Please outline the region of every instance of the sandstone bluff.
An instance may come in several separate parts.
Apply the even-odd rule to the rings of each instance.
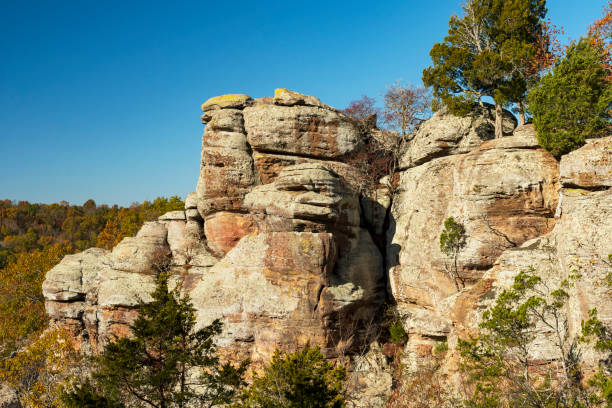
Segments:
[[[253,99],[246,95],[228,95],[212,98],[202,105],[204,125],[200,172],[195,192],[186,198],[184,211],[174,211],[144,225],[135,237],[125,239],[111,251],[93,248],[67,257],[47,274],[43,287],[47,310],[53,322],[69,330],[85,352],[98,351],[112,334],[125,334],[140,297],[145,301],[154,283],[151,268],[162,253],[168,256],[174,274],[192,298],[201,326],[221,317],[226,325],[218,342],[223,353],[236,357],[249,357],[256,365],[266,361],[276,348],[291,349],[309,342],[320,346],[329,358],[351,356],[351,380],[358,406],[381,406],[393,383],[387,361],[378,343],[372,341],[384,302],[395,302],[409,336],[401,357],[406,369],[415,371],[429,360],[437,343],[448,342],[450,349],[445,362],[447,373],[456,370],[456,358],[452,351],[458,337],[476,329],[482,311],[519,271],[532,267],[547,281],[558,282],[577,269],[583,276],[572,290],[569,308],[571,331],[576,334],[589,309],[596,306],[603,321],[612,319],[611,293],[597,283],[605,273],[607,255],[612,253],[612,137],[590,140],[584,147],[563,157],[560,163],[538,146],[531,125],[518,127],[510,114],[504,119],[505,138],[494,139],[493,117],[487,108],[461,119],[441,110],[421,126],[402,156],[393,191],[383,185],[374,195],[360,193],[359,180],[364,176],[348,162],[364,148],[364,136],[354,120],[313,97],[278,88],[273,97]],[[465,224],[468,240],[458,260],[465,285],[459,292],[447,274],[438,241],[444,220],[451,215]],[[535,351],[543,359],[554,358],[545,345]]]

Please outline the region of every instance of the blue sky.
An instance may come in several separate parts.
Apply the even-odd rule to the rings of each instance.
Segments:
[[[378,97],[395,79],[420,84],[421,70],[429,65],[428,49],[446,34],[448,18],[459,10],[459,0],[417,1],[240,1],[222,2],[110,1],[0,1],[0,198],[50,203],[65,200],[78,205],[92,197],[97,203],[128,204],[165,195],[185,195],[194,190],[198,175],[202,128],[199,107],[208,97],[228,93],[246,93],[254,97],[272,95],[275,88],[284,87],[317,96],[326,103],[340,107],[364,94]],[[601,16],[605,0],[548,0],[549,17],[573,39],[584,33],[588,24]]]

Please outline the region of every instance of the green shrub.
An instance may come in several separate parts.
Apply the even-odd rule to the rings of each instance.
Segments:
[[[443,341],[443,342],[436,344],[433,350],[434,355],[438,355],[446,352],[449,348],[448,343],[447,341]]]
[[[333,367],[325,359],[318,348],[307,347],[292,353],[282,353],[277,350],[274,355],[270,364],[265,367],[263,375],[254,377],[252,385],[243,393],[240,403],[236,407],[245,408],[345,408],[345,401],[343,393],[343,383],[346,373],[343,367]]]
[[[222,325],[218,319],[209,325],[197,330],[195,311],[187,294],[182,294],[180,285],[170,290],[168,273],[160,269],[150,304],[140,301],[138,318],[130,325],[132,337],[115,338],[108,344],[97,360],[98,365],[92,375],[94,383],[86,382],[75,386],[64,395],[65,401],[69,406],[92,408],[128,406],[143,406],[142,401],[147,401],[146,406],[165,408],[200,406],[221,406],[232,402],[239,388],[244,385],[243,376],[247,367],[247,360],[236,368],[230,363],[220,363],[213,337],[221,333]],[[190,375],[199,371],[200,376]]]
[[[569,47],[566,55],[540,82],[528,95],[529,107],[532,113],[539,144],[557,157],[575,150],[584,144],[585,138],[602,136],[610,133],[610,117],[612,102],[612,87],[606,77],[610,74],[606,68],[601,51],[588,39],[582,39]]]
[[[402,322],[397,321],[389,327],[389,331],[391,342],[398,344],[404,343],[407,340],[408,336],[403,327],[401,323]]]

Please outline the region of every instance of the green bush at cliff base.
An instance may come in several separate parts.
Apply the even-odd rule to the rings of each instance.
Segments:
[[[341,408],[345,407],[343,384],[346,374],[345,369],[340,366],[334,367],[327,361],[318,348],[308,347],[291,353],[282,353],[277,350],[274,355],[270,364],[266,366],[261,376],[255,376],[252,384],[244,393],[239,403],[233,407],[240,408]]]
[[[408,336],[400,322],[395,323],[389,327],[389,331],[391,342],[398,344],[404,343],[407,339]]]
[[[539,144],[557,158],[576,149],[585,144],[585,138],[602,136],[610,134],[612,99],[612,86],[607,77],[611,74],[605,67],[601,50],[588,39],[582,39],[569,47],[566,55],[540,82],[529,94],[529,107],[532,113]]]

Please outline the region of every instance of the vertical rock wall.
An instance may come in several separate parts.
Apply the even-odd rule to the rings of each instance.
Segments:
[[[434,346],[447,341],[450,347],[445,369],[452,374],[458,356],[452,351],[458,337],[476,329],[482,312],[521,269],[532,267],[552,285],[577,270],[583,278],[573,287],[568,308],[574,334],[591,307],[597,307],[603,320],[612,320],[612,299],[609,289],[600,284],[607,271],[607,255],[612,253],[612,137],[598,139],[562,158],[560,164],[537,144],[531,125],[515,129],[516,121],[508,113],[504,120],[505,138],[494,139],[493,110],[486,105],[463,119],[441,110],[419,128],[401,159],[399,176],[392,197],[386,185],[375,199],[359,196],[361,173],[346,160],[362,151],[365,143],[355,121],[315,98],[279,88],[273,97],[253,99],[246,95],[227,95],[210,99],[202,105],[204,130],[200,174],[195,192],[185,199],[185,211],[174,211],[144,225],[135,238],[126,238],[111,251],[93,248],[67,257],[49,272],[43,286],[47,309],[54,323],[69,329],[85,351],[99,351],[112,334],[125,335],[137,312],[138,299],[146,300],[154,285],[155,265],[169,261],[174,278],[181,281],[195,305],[200,326],[222,317],[225,329],[218,341],[222,351],[233,358],[248,357],[258,365],[267,360],[275,349],[291,349],[308,343],[320,346],[329,358],[353,353],[351,378],[355,407],[383,406],[392,384],[388,359],[367,334],[380,322],[382,304],[389,299],[396,304],[409,337],[401,361],[408,371],[416,371],[431,360]],[[462,283],[458,291],[448,273],[449,259],[440,252],[439,238],[445,219],[452,216],[466,227],[467,240],[457,262]],[[544,334],[534,353],[544,359],[555,359]],[[387,237],[384,258],[371,236]],[[587,356],[594,365],[597,356]]]
[[[157,221],[146,223],[136,237],[125,239],[111,251],[92,249],[66,258],[48,274],[44,287],[48,311],[54,321],[70,329],[85,349],[98,350],[112,334],[126,334],[127,326],[135,317],[138,297],[145,299],[152,288],[155,263],[168,255],[175,278],[182,281],[196,308],[199,325],[205,325],[218,317],[224,320],[224,332],[218,340],[221,349],[236,358],[248,357],[257,364],[268,359],[276,348],[291,349],[309,342],[322,348],[328,356],[333,357],[363,346],[365,324],[374,320],[386,296],[382,257],[361,221],[359,195],[350,181],[360,179],[359,171],[342,160],[363,148],[362,136],[353,120],[315,98],[279,88],[273,97],[254,100],[246,95],[227,95],[210,99],[202,105],[204,130],[200,174],[195,192],[186,197],[186,210],[166,214]]]

